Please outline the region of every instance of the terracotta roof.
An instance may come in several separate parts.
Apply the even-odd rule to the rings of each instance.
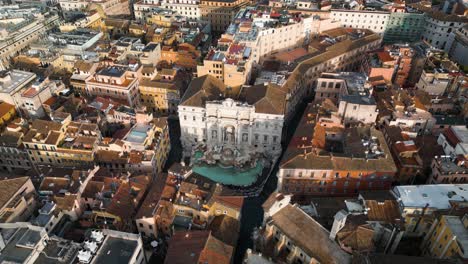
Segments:
[[[452,147],[456,147],[461,141],[457,136],[452,129],[453,128],[447,128],[443,133],[443,134],[448,142]]]
[[[382,52],[377,52],[377,55],[380,60],[381,61],[383,62],[394,61],[395,59],[391,57],[388,51],[380,51]]]
[[[305,56],[309,54],[308,53],[307,50],[301,47],[302,48],[297,48],[293,50],[289,51],[280,52],[274,55],[275,58],[280,61],[284,63],[287,63],[295,61],[300,58]]]
[[[284,199],[284,195],[281,193],[276,192],[272,193],[262,205],[262,209],[263,207],[264,211],[268,211],[274,204],[276,201],[280,201],[280,200]]]
[[[233,247],[226,244],[214,237],[214,236],[210,235],[207,241],[204,249],[201,253],[198,262],[201,263],[226,264],[230,264],[234,249]]]
[[[132,218],[136,212],[135,212],[146,190],[147,186],[150,182],[150,176],[140,176],[131,178],[126,182],[122,183],[117,191],[113,196],[112,201],[106,209],[106,212],[118,216],[123,219],[127,220]]]
[[[212,233],[213,236],[226,244],[234,247],[237,245],[240,229],[240,223],[237,219],[230,217],[226,215],[219,215],[214,218],[211,222],[208,228]]]
[[[244,199],[242,196],[218,196],[218,195],[214,197],[215,201],[233,209],[240,211],[241,210],[243,205]]]
[[[76,194],[67,194],[64,196],[54,196],[53,199],[56,204],[57,204],[57,208],[61,209],[62,210],[69,211],[73,210],[77,196]]]
[[[240,101],[244,101],[251,105],[255,105],[255,111],[259,113],[274,114],[281,115],[285,113],[285,108],[287,92],[280,86],[270,83],[266,85],[261,84],[242,89],[239,97]]]
[[[413,141],[405,141],[403,142],[399,141],[394,143],[394,147],[397,152],[397,153],[408,152],[417,152],[419,149]],[[413,143],[408,143],[411,142]]]
[[[345,248],[351,247],[352,251],[365,252],[369,252],[373,251],[374,247],[374,240],[373,242],[374,230],[368,224],[364,224],[350,230],[346,230],[346,226],[337,233],[336,236],[337,241]]]
[[[398,203],[394,200],[388,200],[381,202],[374,200],[365,200],[366,207],[370,209],[369,210],[367,215],[370,221],[380,221],[388,223],[395,223],[400,221],[401,217],[400,211],[398,205]]]
[[[207,241],[210,235],[210,231],[178,231],[170,238],[169,245],[164,263],[169,264],[176,264],[199,263],[200,254],[204,248]]]
[[[180,105],[185,106],[204,107],[206,102],[207,101],[220,100],[221,96],[227,94],[226,87],[222,81],[211,75],[205,75],[200,77],[194,78],[190,83],[180,102]],[[231,92],[237,96],[236,90]]]
[[[168,176],[164,173],[157,175],[155,182],[151,186],[149,190],[147,195],[144,200],[135,217],[137,219],[148,217],[153,217],[154,212],[155,212],[162,195],[164,189],[166,185],[166,181]]]
[[[326,147],[328,143],[325,139],[325,128],[315,121],[317,113],[317,109],[315,105],[311,104],[306,110],[286,151],[283,156],[280,164],[281,168],[300,168],[315,169],[319,170],[324,169],[330,169],[336,171],[372,171],[393,173],[397,170],[395,164],[391,155],[377,157],[370,159],[366,159],[365,149],[362,144],[361,140],[365,137],[369,138],[373,137],[377,138],[381,151],[386,154],[391,154],[389,150],[382,133],[371,126],[354,127],[343,129],[344,140],[339,144],[333,145],[333,151],[331,147]],[[310,150],[305,154],[302,145],[309,145],[310,149],[315,148],[315,152]],[[309,137],[307,142],[302,141],[302,137]],[[310,135],[314,135],[310,144]],[[333,152],[333,158],[330,157]]]
[[[4,207],[6,204],[19,189],[26,184],[26,183],[29,179],[29,177],[19,177],[19,178],[3,180],[0,181],[0,208]]]
[[[300,209],[298,207],[288,204],[272,216],[272,224],[276,227],[292,241],[292,243],[299,247],[308,255],[316,259],[321,263],[338,264],[345,264],[350,262],[350,257],[333,241],[329,239],[329,232],[312,218]]]
[[[5,102],[1,102],[0,105],[0,117],[2,117],[7,113],[13,109],[15,109],[15,106],[7,103]]]
[[[95,199],[97,194],[103,190],[104,186],[104,182],[90,180],[87,184],[85,188],[82,193],[81,197],[84,198],[88,198]]]
[[[74,68],[79,70],[83,72],[90,72],[93,66],[93,63],[84,61],[82,60],[77,60],[74,65]]]

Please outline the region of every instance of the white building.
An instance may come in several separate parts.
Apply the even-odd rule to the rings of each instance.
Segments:
[[[43,103],[50,98],[51,98],[57,89],[56,83],[47,79],[43,81],[37,81],[29,88],[24,90],[21,94],[20,100],[21,100],[20,104],[20,108],[24,109],[29,114],[31,118],[39,118],[45,116],[45,111],[43,107]]]
[[[90,2],[89,1],[73,0],[58,0],[61,9],[65,19],[68,20],[81,15],[84,15],[87,8]]]
[[[21,94],[22,90],[30,85],[36,79],[36,75],[33,73],[17,70],[13,70],[11,71],[0,71],[0,100],[10,104],[14,105],[18,108],[22,107],[21,98]]]
[[[227,146],[242,150],[254,150],[274,158],[278,157],[281,152],[281,142],[285,105],[286,93],[277,85],[257,85],[252,87],[232,89],[225,86],[223,82],[210,75],[206,75],[194,79],[184,95],[178,108],[181,130],[181,140],[185,153],[189,154],[198,144],[205,144],[209,147],[216,147]]]
[[[9,64],[11,58],[18,55],[20,51],[24,49],[44,36],[46,32],[60,23],[60,20],[58,15],[40,11],[39,9],[24,9],[16,5],[1,7],[0,14],[0,23],[2,26],[0,29],[0,70],[5,69]],[[19,15],[21,17],[11,17]]]
[[[133,4],[134,13],[136,21],[142,22],[146,21],[146,19],[150,17],[153,12],[154,11],[158,10],[162,7],[159,4],[159,0],[142,0]]]
[[[341,97],[339,104],[338,113],[341,118],[345,124],[350,123],[354,123],[358,122],[366,124],[374,124],[376,120],[378,114],[377,110],[377,106],[374,98],[371,95],[363,94],[345,95]]]
[[[258,63],[264,56],[269,55],[276,51],[285,50],[294,47],[302,45],[304,40],[308,37],[314,27],[314,20],[312,16],[306,17],[302,17],[297,20],[286,16],[279,19],[271,17],[269,13],[256,13],[256,7],[247,7],[242,9],[236,14],[234,22],[230,24],[222,38],[232,39],[237,43],[252,48],[252,61]],[[288,22],[279,23],[280,19]]]
[[[467,66],[468,64],[468,24],[465,25],[457,30],[450,33],[445,50],[451,58],[462,65]]]
[[[173,11],[178,13],[178,14],[194,20],[202,18],[201,17],[201,12],[199,7],[200,1],[198,0],[163,0],[161,3],[161,7],[172,10]]]
[[[375,11],[357,10],[331,10],[330,14],[330,18],[336,21],[339,21],[343,27],[351,28],[364,29],[368,29],[380,34],[383,34],[387,26],[388,20],[390,16],[390,12]]]
[[[48,39],[53,43],[62,49],[63,53],[64,66],[71,69],[76,61],[76,60],[81,59],[85,59],[85,51],[93,45],[103,36],[102,32],[95,31],[88,29],[83,28],[79,28],[69,32],[52,33],[48,35]]]
[[[55,236],[48,236],[46,228],[33,225],[27,222],[18,222],[16,223],[4,223],[0,224],[2,231],[0,235],[2,243],[0,247],[0,262],[12,262],[29,264],[36,263],[52,263],[56,262],[71,263],[124,263],[135,264],[146,263],[146,259],[144,255],[143,242],[140,235],[129,233],[105,229],[101,230],[92,230],[87,240],[82,243],[78,243]]]
[[[438,144],[442,146],[446,155],[450,155],[452,156],[457,155],[461,155],[465,156],[468,155],[468,129],[464,126],[451,126],[438,136],[438,141],[437,139]]]
[[[461,202],[466,201],[466,197],[468,197],[468,184],[436,184],[432,185],[417,185],[397,186],[393,188],[392,193],[398,201],[403,218],[409,215],[421,215],[425,209],[425,215],[429,215],[438,210],[449,210],[452,206],[450,201],[456,201]]]
[[[439,49],[445,49],[451,33],[456,31],[460,28],[464,26],[468,22],[468,18],[464,17],[460,17],[455,15],[447,15],[437,11],[426,12],[426,24],[425,29],[422,36],[424,40],[428,42],[432,46]]]

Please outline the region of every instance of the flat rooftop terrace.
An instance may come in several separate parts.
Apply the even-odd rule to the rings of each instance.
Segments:
[[[102,246],[98,252],[93,262],[101,264],[115,264],[120,263],[124,264],[128,264],[133,255],[139,243],[135,240],[131,240],[115,237],[107,237]]]
[[[34,73],[17,70],[13,70],[9,72],[5,71],[0,72],[0,93],[10,93],[21,87],[29,82],[33,81],[35,79],[35,75]]]

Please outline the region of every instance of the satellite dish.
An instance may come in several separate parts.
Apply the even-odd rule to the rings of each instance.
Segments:
[[[157,241],[153,241],[150,243],[153,248],[156,248],[157,247],[159,243]]]

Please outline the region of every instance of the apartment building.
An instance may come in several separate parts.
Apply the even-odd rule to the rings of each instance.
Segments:
[[[58,89],[57,84],[47,78],[48,79],[43,80],[39,79],[34,82],[29,88],[24,90],[21,94],[20,100],[21,104],[20,108],[26,112],[30,118],[40,118],[45,116],[45,110],[42,104],[52,97]]]
[[[60,160],[61,166],[83,168],[92,168],[94,165],[94,159],[98,144],[101,140],[101,134],[97,124],[75,122],[71,121],[67,126],[65,130],[63,139],[57,144],[56,152],[57,158]]]
[[[388,85],[395,84],[400,87],[408,85],[408,79],[413,66],[413,62],[414,50],[410,47],[406,45],[386,45],[382,50],[371,53],[368,64],[365,68],[369,74],[369,78],[376,77],[380,77],[384,79]]]
[[[2,8],[0,12],[5,11],[0,22],[3,20],[7,26],[5,31],[2,31],[0,43],[0,70],[6,69],[9,65],[11,58],[16,56],[24,49],[44,36],[46,32],[55,27],[60,23],[59,17],[56,13],[47,12],[43,13],[39,8],[24,8],[17,5],[11,5]],[[21,23],[11,23],[8,21],[15,21],[15,17],[9,17],[12,15],[19,15],[25,20]],[[16,20],[17,22],[23,20]]]
[[[98,67],[98,63],[92,62],[91,61],[77,60],[74,65],[72,71],[72,75],[70,78],[70,84],[75,90],[80,92],[84,94],[86,90],[86,79],[90,78],[96,71]]]
[[[181,182],[175,199],[173,203],[174,205],[176,222],[173,224],[183,227],[189,227],[190,223],[195,227],[202,228],[206,228],[216,216],[225,215],[233,218],[239,221],[241,217],[241,209],[245,198],[241,196],[236,196],[222,195],[223,187],[207,178],[196,174],[191,174]]]
[[[439,49],[446,49],[450,34],[456,31],[464,26],[468,23],[468,18],[465,16],[449,15],[437,10],[432,9],[424,6],[419,3],[412,5],[416,8],[424,13],[426,17],[425,21],[426,25],[422,35],[422,39],[429,43],[433,47]]]
[[[153,11],[160,9],[160,1],[158,0],[140,0],[142,1],[138,1],[133,4],[133,11],[135,18],[138,22],[146,22],[150,17]]]
[[[397,43],[412,42],[420,40],[421,36],[425,30],[426,24],[426,18],[423,12],[413,8],[400,3],[399,4],[393,3],[390,14],[384,34],[383,43]]]
[[[227,86],[237,88],[249,82],[252,66],[252,52],[251,48],[238,44],[231,43],[227,45],[218,45],[216,49],[211,50],[205,57],[202,65],[197,65],[197,76],[200,77],[207,75],[211,75],[220,80]]]
[[[32,84],[36,78],[36,76],[34,73],[17,70],[13,70],[9,71],[0,71],[0,100],[9,104],[14,105],[18,109],[22,106],[21,99],[21,92]]]
[[[175,48],[176,47],[163,46],[161,50],[161,61],[165,61],[171,64],[174,64],[181,67],[192,70],[196,70],[197,68],[198,60],[201,55],[200,51],[192,46],[185,45],[180,43],[179,46]]]
[[[430,256],[439,259],[460,259],[464,261],[468,260],[467,246],[468,248],[468,237],[467,233],[468,225],[468,213],[463,216],[442,215],[439,219],[436,219],[432,225],[430,230],[426,235],[421,245],[422,250],[424,255]]]
[[[93,4],[91,8],[97,11],[104,17],[110,16],[110,17],[114,16],[131,15],[130,4],[131,3],[127,0],[106,0],[102,1],[96,2],[91,3]]]
[[[340,22],[341,26],[347,28],[364,29],[368,29],[373,31],[382,35],[385,31],[387,27],[388,21],[390,17],[390,12],[386,11],[378,11],[356,10],[346,10],[332,9],[330,12],[330,18],[336,21]]]
[[[455,157],[446,156],[440,157],[435,157],[431,165],[431,173],[429,178],[427,182],[430,184],[445,184],[468,183],[468,166],[467,161],[465,156],[461,155]]]
[[[86,80],[86,94],[92,96],[97,96],[108,97],[126,102],[132,107],[138,106],[140,102],[138,90],[139,82],[139,76],[142,68],[137,64],[133,65],[125,66],[111,66],[105,67],[97,72],[90,78]]]
[[[52,33],[47,35],[48,40],[53,43],[56,47],[61,49],[63,54],[63,66],[64,68],[72,70],[74,65],[77,60],[85,59],[85,54],[87,49],[96,44],[99,39],[103,36],[103,32],[93,30],[85,28],[78,28],[74,30],[69,32],[62,32]]]
[[[0,137],[0,170],[8,172],[12,172],[18,169],[21,170],[30,170],[34,165],[31,161],[27,150],[23,148],[23,143],[22,141],[24,134],[20,129],[14,129],[7,128],[7,130],[2,133]],[[13,125],[16,127],[18,125]]]
[[[201,18],[200,1],[198,0],[162,0],[160,5],[164,8],[169,9],[177,13],[182,16],[186,17],[192,20],[202,19]]]
[[[296,204],[292,205],[282,200],[271,202],[269,198],[263,205],[264,213],[269,216],[264,218],[263,226],[260,232],[260,250],[264,254],[269,256],[273,261],[277,262],[281,261],[289,264],[296,263],[344,263],[342,264],[351,263],[351,257],[341,249],[337,243],[329,238],[330,232],[322,226]]]
[[[441,52],[433,52],[429,54],[427,59],[423,67],[422,73],[416,85],[417,88],[426,92],[433,96],[442,96],[449,93],[455,92],[457,83],[456,82],[456,77],[458,72],[460,72],[459,67],[452,61],[447,58],[445,53]]]
[[[278,51],[290,49],[296,47],[302,46],[304,40],[309,38],[312,33],[313,17],[300,14],[293,16],[286,12],[279,12],[270,7],[246,7],[241,9],[236,15],[224,34],[221,37],[221,42],[234,42],[249,47],[252,52],[252,59],[256,64],[266,56]]]
[[[451,58],[460,64],[466,66],[468,65],[468,58],[463,55],[468,53],[468,25],[465,25],[457,30],[451,32],[447,41],[447,45],[445,46],[445,50]]]
[[[58,155],[57,150],[59,143],[63,140],[66,127],[66,124],[61,124],[50,121],[35,119],[29,127],[29,131],[23,136],[23,145],[28,151],[31,161],[37,164],[60,165],[61,161]]]
[[[139,89],[141,105],[145,106],[147,111],[162,114],[176,114],[181,95],[180,95],[183,90],[184,81],[181,73],[178,74],[177,70],[173,69],[163,69],[155,74],[156,70],[149,69],[150,72],[153,72],[152,76],[143,77],[139,84]]]
[[[175,177],[172,176],[165,173],[161,173],[156,178],[152,185],[150,187],[148,193],[145,198],[135,217],[135,220],[138,231],[143,236],[155,238],[162,234],[170,235],[171,231],[171,227],[175,216],[173,201],[174,201],[177,193],[176,184],[178,183]]]
[[[11,236],[3,236],[5,244],[1,251],[1,260],[7,262],[18,261],[22,263],[30,264],[39,262],[44,263],[51,263],[59,259],[67,263],[77,261],[85,263],[101,263],[109,261],[113,263],[128,263],[132,264],[147,263],[146,259],[144,255],[143,242],[140,235],[122,232],[107,229],[97,230],[93,230],[85,236],[85,241],[82,243],[78,243],[55,236],[50,236],[44,227],[36,226],[28,222],[19,222],[14,224],[6,223],[0,224],[2,229]],[[114,250],[117,244],[121,250]],[[18,255],[19,250],[22,254]]]
[[[19,178],[3,180],[0,181],[0,188],[2,195],[0,202],[0,221],[4,223],[23,222],[28,220],[33,214],[36,207],[36,191],[30,178],[28,177],[19,177]]]
[[[227,264],[231,263],[234,255],[235,247],[225,243],[222,240],[215,237],[213,232],[209,230],[189,230],[185,231],[181,230],[175,232],[169,241],[169,246],[164,263],[165,264],[178,264],[194,262],[195,263],[208,263]]]
[[[64,15],[65,20],[72,20],[77,17],[85,15],[86,11],[86,9],[90,3],[88,1],[74,0],[58,0],[58,3],[62,11],[63,17]]]
[[[442,146],[446,155],[451,156],[456,156],[461,155],[466,156],[468,153],[468,129],[464,126],[451,126],[440,134],[437,140],[437,143]]]
[[[436,122],[436,120],[421,101],[421,99],[417,96],[412,96],[405,90],[388,90],[376,93],[377,106],[379,111],[378,121],[391,126],[398,126],[404,130],[413,137],[415,137],[419,134],[430,134]]]
[[[355,123],[370,124],[375,124],[378,115],[376,103],[374,99],[371,94],[364,92],[359,93],[361,94],[346,95],[342,96],[339,103],[338,114],[342,118],[342,122],[346,125]]]
[[[424,236],[433,230],[432,225],[436,221],[438,215],[446,213],[453,209],[466,203],[466,196],[468,193],[468,184],[432,184],[430,185],[417,185],[397,186],[392,189],[392,193],[399,202],[399,208],[403,218],[405,219],[405,234],[419,236]]]
[[[103,191],[109,194],[108,196],[97,196],[95,204],[91,208],[93,216],[92,217],[93,223],[98,226],[107,226],[111,225],[114,229],[121,231],[133,231],[134,227],[133,217],[136,210],[140,206],[143,201],[144,196],[150,186],[152,177],[149,175],[136,175],[129,177],[129,176],[109,181],[110,177],[110,173],[91,180],[94,181],[104,182]],[[102,190],[93,190],[96,195]]]
[[[345,128],[341,123],[334,121],[327,108],[326,103],[321,105],[309,104],[281,161],[278,173],[278,192],[302,195],[328,196],[339,195],[351,195],[363,190],[384,190],[390,188],[396,174],[397,170],[389,149],[381,132],[370,126],[364,126]]]
[[[423,162],[420,153],[420,146],[417,145],[414,140],[409,137],[399,126],[384,126],[382,130],[385,138],[395,162],[397,169],[396,181],[408,184],[414,182],[415,179],[424,173]]]
[[[241,8],[247,5],[250,1],[242,0],[228,0],[224,1],[216,0],[201,0],[199,6],[200,11],[202,20],[209,21],[211,24],[213,31],[218,32],[224,32],[232,21],[234,17]]]
[[[282,89],[288,93],[288,98],[285,108],[285,119],[290,120],[294,113],[298,104],[305,98],[313,95],[317,78],[324,72],[347,72],[355,70],[361,67],[366,57],[366,51],[380,47],[381,39],[379,35],[367,30],[352,30],[341,28],[325,31],[316,38],[312,40],[309,45],[310,56],[306,57],[305,59],[293,60],[288,63],[281,64],[277,71],[287,71],[287,80],[281,85]],[[328,41],[325,39],[333,39],[333,41]],[[269,62],[268,57],[264,62]]]
[[[15,117],[16,113],[16,109],[14,105],[4,102],[0,102],[0,128],[2,128],[10,121]]]
[[[275,158],[281,153],[281,142],[286,94],[280,87],[270,84],[239,88],[232,88],[228,87],[218,79],[210,75],[206,75],[192,80],[178,107],[179,118],[181,126],[181,140],[185,153],[189,154],[198,144],[205,144],[212,148],[231,144],[240,149],[249,149],[253,147],[258,151]]]

